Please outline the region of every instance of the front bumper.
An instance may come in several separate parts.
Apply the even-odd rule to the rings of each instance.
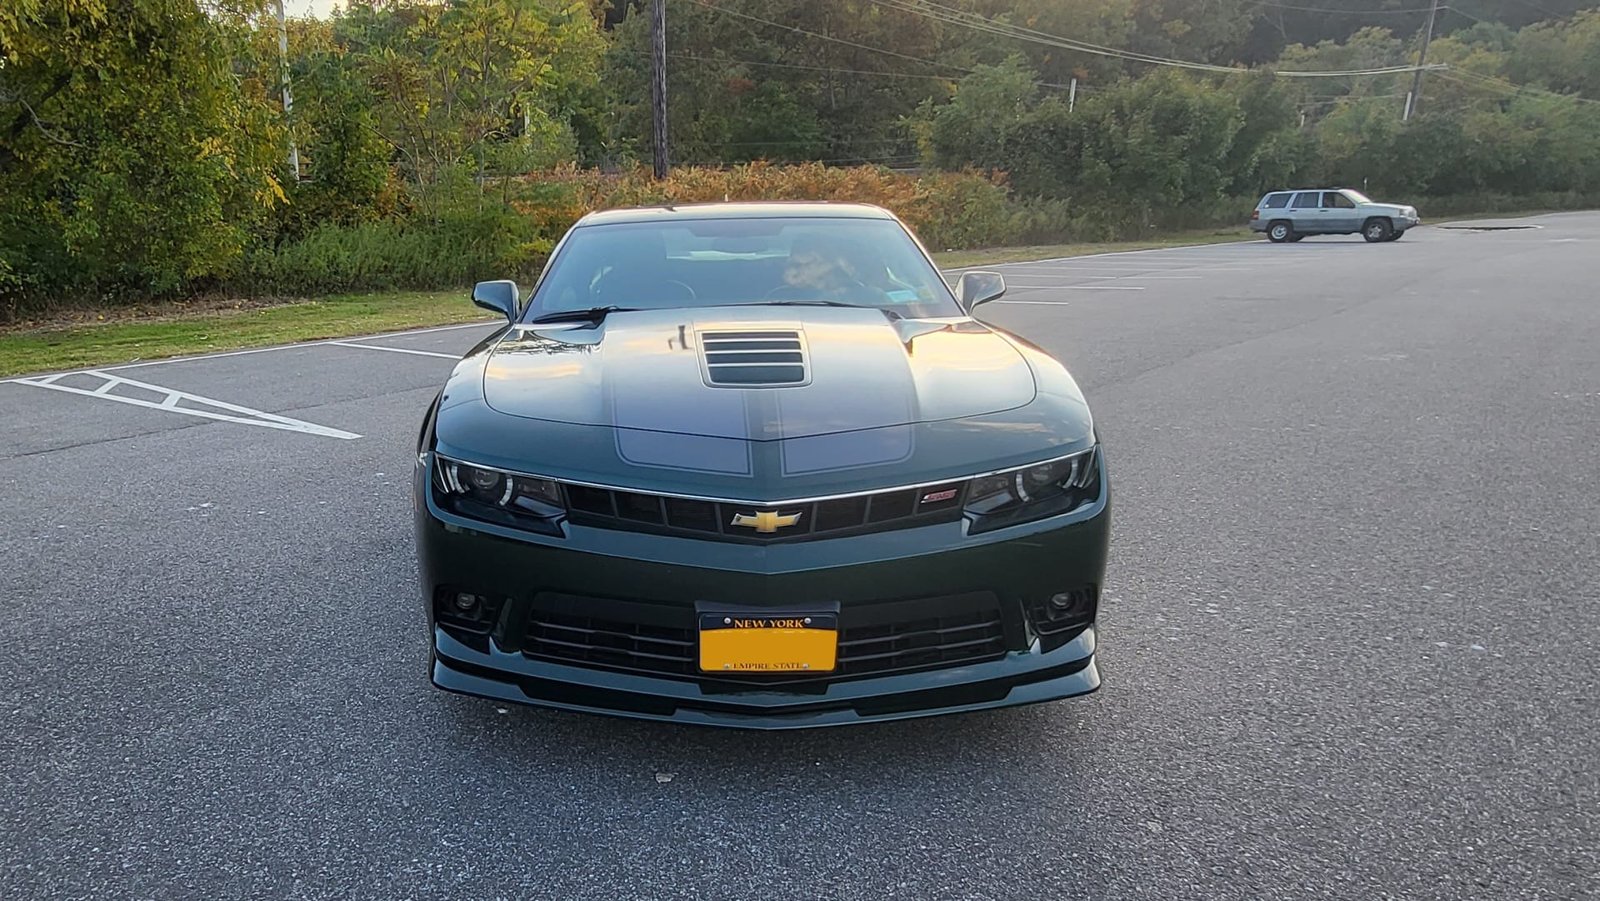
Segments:
[[[439,688],[506,701],[588,712],[746,728],[796,728],[894,719],[1031,703],[1093,692],[1099,685],[1094,624],[1109,542],[1109,492],[1073,514],[969,536],[958,522],[815,541],[752,545],[568,525],[564,537],[512,534],[443,512],[431,500],[425,467],[419,467],[416,522],[423,595],[432,635],[432,680]],[[754,677],[701,674],[685,655],[691,652],[696,604],[739,604],[754,611],[817,603],[838,604],[842,668],[835,674]],[[482,622],[464,623],[453,617],[447,601],[457,591],[486,598]],[[1066,592],[1075,600],[1066,608],[1050,607],[1047,599]],[[611,647],[585,646],[589,634],[609,636]],[[951,635],[954,648],[926,644]],[[860,658],[845,657],[846,644],[862,650]]]
[[[900,719],[1029,704],[1089,693],[1100,687],[1100,675],[1093,655],[1096,638],[1092,625],[1066,646],[1049,655],[1022,656],[971,667],[827,684],[819,692],[804,694],[758,689],[714,694],[698,683],[650,678],[603,670],[540,664],[533,666],[519,656],[497,652],[486,662],[470,663],[459,658],[481,656],[437,630],[432,672],[432,683],[441,689],[498,700],[576,711],[720,726],[759,729],[792,729]],[[1045,662],[1044,657],[1065,658],[1059,665]]]

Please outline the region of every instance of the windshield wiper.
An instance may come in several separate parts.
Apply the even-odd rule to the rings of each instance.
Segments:
[[[795,299],[793,300],[770,300],[738,305],[811,305],[856,308],[874,308],[869,305],[856,304],[825,299]]]
[[[584,309],[555,312],[542,315],[530,320],[530,324],[575,321],[583,321],[602,322],[610,313],[619,312],[630,312],[638,309],[612,305]]]

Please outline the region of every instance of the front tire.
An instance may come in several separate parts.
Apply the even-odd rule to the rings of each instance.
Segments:
[[[1296,238],[1292,225],[1286,221],[1279,220],[1271,223],[1268,228],[1267,233],[1269,241],[1276,243],[1286,243]]]
[[[1304,239],[1307,236],[1304,234],[1296,233],[1288,240],[1291,242],[1298,242]]]
[[[1362,234],[1367,243],[1380,243],[1392,240],[1394,232],[1391,222],[1384,218],[1371,218],[1363,226]]]
[[[1391,242],[1400,240],[1406,231],[1403,230],[1397,230],[1387,239]]]

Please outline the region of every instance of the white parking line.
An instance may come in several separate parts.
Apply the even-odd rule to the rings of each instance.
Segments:
[[[329,345],[334,346],[365,349],[369,350],[425,356],[455,360],[460,360],[462,355],[422,350],[365,344],[341,341],[329,341]]]
[[[1062,306],[1071,305],[1067,302],[1061,301],[1037,301],[1004,299],[992,301],[993,304],[1026,305]]]
[[[1068,284],[1052,284],[1048,285],[1021,285],[1011,286],[1021,290],[1103,290],[1126,291],[1141,291],[1146,290],[1146,286],[1122,286],[1100,285]]]
[[[1028,267],[1028,271],[1034,271],[1043,273],[1069,271],[1133,272],[1153,272],[1168,271],[1195,268],[1190,266],[1152,267],[1154,266],[1136,266],[1113,264],[1091,264],[1089,265],[1060,265],[1036,266]],[[1014,275],[1022,275],[1022,271],[1016,271]]]
[[[1028,282],[1044,280],[1047,276],[1018,276],[1005,279],[1008,287],[1052,287],[1064,284],[1069,285],[1076,285],[1084,282],[1164,280],[1202,280],[1204,276],[1182,276],[1127,274],[1125,275],[1079,276],[1062,276],[1075,280],[1067,283],[1053,280],[1041,285],[1033,285]]]
[[[1162,257],[1153,256],[1136,259],[1111,259],[1095,257],[1084,257],[1068,258],[1057,261],[1044,261],[1001,264],[1003,266],[1057,266],[1090,264],[1095,265],[1135,266],[1140,267],[1163,265],[1184,265],[1240,261],[1283,262],[1287,258],[1280,256],[1269,258],[1255,255],[1235,254],[1202,256],[1185,254]]]
[[[13,383],[196,417],[346,440],[361,438],[358,434],[315,424],[181,391],[126,378],[95,369],[73,374],[103,379],[104,383],[91,390],[58,384],[59,375],[13,379]],[[115,390],[125,386],[142,389],[164,395],[160,402],[115,394]],[[212,408],[206,409],[193,406],[179,406],[180,402]]]
[[[1046,274],[1061,272],[1151,273],[1153,274],[1179,272],[1252,271],[1255,267],[1244,268],[1223,264],[1196,264],[1159,267],[1110,265],[1060,266],[1047,266],[1031,267],[1028,271]],[[1015,277],[1026,277],[1028,272],[1019,271],[1009,274]]]

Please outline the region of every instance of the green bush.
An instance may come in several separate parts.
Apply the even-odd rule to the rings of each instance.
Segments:
[[[1390,198],[1416,206],[1425,221],[1461,216],[1502,213],[1516,213],[1546,210],[1589,210],[1600,208],[1600,193],[1566,192],[1545,192],[1522,195],[1487,192],[1478,192],[1439,196],[1427,196],[1415,198],[1398,197]]]
[[[432,221],[380,221],[347,226],[327,225],[314,229],[304,237],[251,256],[247,289],[260,293],[295,295],[348,291],[461,286],[485,278],[526,278],[536,272],[551,244],[533,231],[531,220],[498,206],[474,213],[457,213]]]

